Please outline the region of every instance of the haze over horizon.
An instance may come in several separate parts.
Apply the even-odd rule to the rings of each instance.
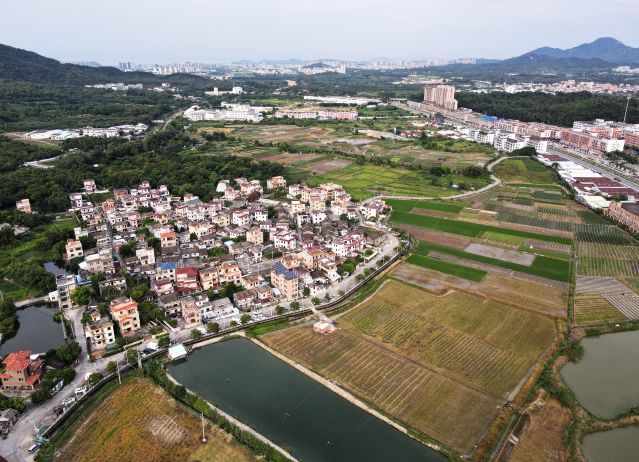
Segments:
[[[332,58],[350,60],[369,59],[383,56],[392,59],[458,58],[465,57],[502,59],[517,56],[542,46],[568,48],[605,36],[611,36],[630,46],[639,46],[639,2],[632,0],[612,0],[605,2],[568,0],[564,1],[538,0],[531,9],[529,2],[500,0],[481,2],[465,0],[444,4],[430,0],[402,0],[391,4],[379,0],[321,1],[293,2],[285,0],[238,0],[226,7],[200,0],[184,0],[179,2],[140,0],[133,3],[122,0],[112,0],[107,8],[96,9],[74,0],[33,0],[4,6],[5,13],[0,18],[0,43],[25,49],[65,62],[94,61],[112,65],[124,60],[142,63],[199,62],[298,58],[303,59]],[[602,20],[616,11],[614,27]]]

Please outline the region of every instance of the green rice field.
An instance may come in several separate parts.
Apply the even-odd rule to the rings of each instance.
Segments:
[[[429,269],[452,275],[458,277],[476,282],[481,281],[486,276],[487,272],[485,271],[436,259],[423,255],[416,254],[410,256],[405,262]]]

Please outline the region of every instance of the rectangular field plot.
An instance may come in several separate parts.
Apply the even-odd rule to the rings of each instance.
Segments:
[[[457,213],[461,211],[464,207],[463,205],[453,202],[430,201],[410,200],[404,200],[388,199],[384,202],[395,210],[409,212],[414,208],[419,208],[431,210],[435,210],[444,212]]]
[[[414,265],[431,269],[472,281],[481,281],[487,273],[481,270],[436,259],[421,255],[411,255],[406,261]]]
[[[490,231],[512,236],[536,239],[544,241],[554,242],[566,245],[570,245],[572,240],[565,237],[554,236],[494,226],[468,222],[412,214],[395,210],[392,214],[392,222],[398,225],[408,225],[417,226],[440,231],[455,234],[471,237],[479,237],[483,232]]]
[[[327,379],[337,381],[341,386],[374,405],[386,413],[404,422],[410,426],[461,452],[469,451],[495,416],[500,400],[482,393],[406,359],[379,345],[343,329],[339,329],[329,335],[321,336],[314,333],[310,326],[271,333],[261,338],[271,347],[319,373]]]
[[[579,295],[586,294],[613,295],[620,295],[634,293],[628,286],[613,278],[608,277],[576,276],[575,294]]]
[[[397,268],[393,274],[394,278],[422,287],[435,293],[443,293],[452,288],[456,288],[474,293],[498,302],[555,317],[565,317],[567,308],[567,290],[531,281],[510,276],[505,276],[495,273],[489,273],[478,283],[473,282],[424,268],[405,263]]]
[[[590,295],[576,295],[574,301],[574,322],[581,326],[591,326],[609,323],[616,323],[628,321],[628,318],[618,310],[608,301],[601,295],[588,294]]]
[[[373,337],[406,356],[443,372],[463,382],[482,389],[487,393],[503,396],[514,387],[544,348],[554,339],[554,324],[552,320],[462,292],[452,291],[441,297],[394,280],[385,284],[371,299],[340,317],[340,324],[345,323],[349,329]],[[411,327],[419,317],[424,326],[416,329]]]
[[[588,243],[614,245],[628,246],[633,244],[633,239],[619,228],[613,225],[593,224],[582,224],[575,227],[575,240],[579,243]]]
[[[525,265],[501,259],[477,254],[433,244],[424,243],[420,243],[415,250],[416,254],[426,256],[433,256],[433,253],[451,255],[465,260],[469,260],[512,270],[545,278],[563,282],[568,282],[570,275],[570,262],[565,260],[536,255],[530,265]],[[507,250],[495,248],[495,252],[501,251],[508,252]]]

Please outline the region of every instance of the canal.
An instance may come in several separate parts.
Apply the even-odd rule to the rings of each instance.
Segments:
[[[636,462],[639,458],[639,426],[636,425],[603,432],[600,432],[587,435],[584,439],[582,447],[583,452],[588,462],[607,462],[611,461],[620,462]]]
[[[585,351],[583,357],[579,362],[566,364],[561,370],[561,374],[569,387],[573,390],[577,398],[584,407],[595,415],[604,418],[613,418],[639,404],[639,347],[639,330],[619,333],[608,334],[595,338],[586,338],[581,341]]]
[[[169,372],[178,382],[198,393],[224,411],[250,426],[280,446],[290,451],[293,456],[303,461],[368,461],[412,461],[443,462],[447,460],[444,456],[411,438],[359,408],[248,340],[237,338],[204,347],[191,353],[187,361],[169,366]]]
[[[64,341],[63,333],[61,324],[53,321],[53,314],[59,310],[43,306],[36,305],[15,311],[19,322],[19,328],[15,336],[9,338],[0,345],[0,355],[4,356],[14,351],[25,350],[30,350],[34,353],[44,353],[48,350],[60,346]]]

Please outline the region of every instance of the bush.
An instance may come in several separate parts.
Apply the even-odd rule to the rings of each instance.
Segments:
[[[215,322],[207,324],[207,330],[209,333],[213,333],[215,334],[219,332],[220,328],[219,324]]]
[[[112,374],[116,372],[117,371],[117,367],[116,362],[112,361],[109,361],[107,365],[105,371],[106,369],[107,374]]]
[[[201,338],[204,335],[197,329],[192,329],[191,332],[191,338],[196,340]]]
[[[251,317],[250,315],[245,313],[244,315],[243,313],[240,319],[240,320],[242,324],[245,324],[251,321]]]
[[[68,365],[76,361],[80,354],[82,350],[80,346],[77,342],[71,342],[61,345],[56,351],[56,355],[58,359]]]

